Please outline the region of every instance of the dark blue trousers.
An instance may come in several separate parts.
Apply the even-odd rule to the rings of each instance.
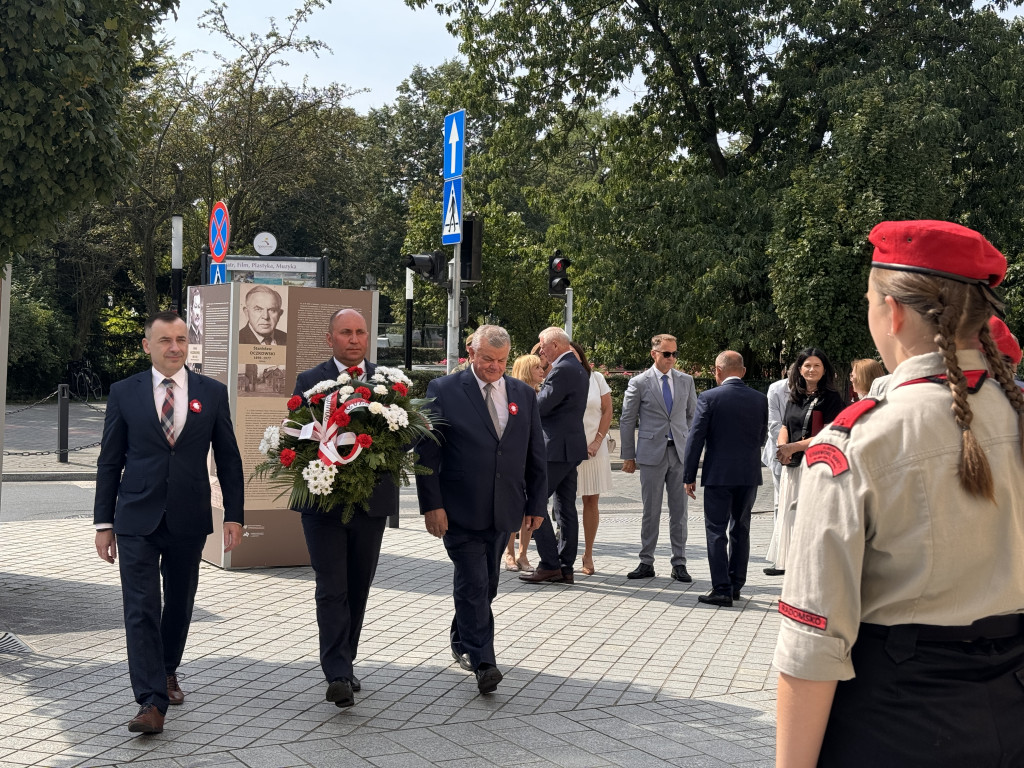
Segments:
[[[560,569],[565,573],[572,573],[578,550],[579,524],[575,502],[577,493],[577,471],[578,463],[560,462],[547,462],[548,496],[554,495],[553,511],[559,522],[559,536],[556,538],[550,516],[545,513],[542,525],[532,534],[540,559],[539,567],[548,570]]]
[[[165,714],[168,706],[166,675],[175,673],[181,661],[189,629],[198,584],[200,560],[206,536],[184,538],[171,536],[163,520],[154,532],[145,536],[116,536],[122,589],[126,640],[131,683],[137,704],[152,704]],[[161,602],[161,581],[164,596]]]
[[[451,645],[455,653],[467,653],[475,670],[482,663],[496,665],[494,646],[494,623],[491,605],[497,593],[499,580],[499,562],[511,532],[489,530],[475,531],[450,528],[442,539],[454,567],[453,593],[455,612],[451,627]]]
[[[710,486],[703,486],[705,523],[708,555],[713,591],[723,594],[731,594],[740,590],[745,584],[750,550],[749,535],[751,509],[756,498],[757,486]]]
[[[319,635],[321,668],[328,682],[343,678],[351,680],[368,597],[377,566],[387,517],[372,517],[358,510],[348,524],[342,524],[340,515],[316,513],[302,513],[302,524],[316,580],[315,600]]]

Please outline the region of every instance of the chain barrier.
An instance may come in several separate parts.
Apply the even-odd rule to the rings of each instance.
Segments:
[[[40,400],[27,406],[17,409],[9,411],[5,411],[5,417],[29,410],[40,405],[57,396],[59,391],[54,391],[54,392]]]
[[[57,455],[64,453],[66,451],[54,450],[48,451],[3,451],[3,456],[34,456]],[[101,440],[91,444],[67,449],[67,454],[101,446]]]
[[[90,409],[100,413],[105,414],[105,409],[91,404],[85,399],[81,397],[77,394],[69,391],[70,399],[76,401]]]

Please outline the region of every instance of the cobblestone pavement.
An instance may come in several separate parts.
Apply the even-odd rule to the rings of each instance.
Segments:
[[[130,735],[125,726],[135,712],[128,677],[117,570],[96,558],[88,521],[64,519],[0,523],[0,627],[30,647],[22,651],[0,642],[0,766],[102,766],[138,763],[156,767],[425,766],[528,766],[757,767],[773,765],[775,676],[769,667],[778,627],[777,601],[781,583],[760,573],[772,523],[770,513],[753,515],[750,578],[742,600],[730,609],[699,605],[695,598],[710,588],[700,504],[691,504],[687,553],[693,585],[668,579],[668,535],[663,525],[654,580],[630,581],[624,576],[637,562],[640,514],[639,477],[614,472],[615,488],[601,499],[602,518],[595,553],[598,572],[571,585],[528,586],[505,572],[494,608],[498,659],[506,678],[493,696],[478,695],[473,677],[451,663],[447,635],[452,612],[451,567],[441,543],[424,532],[411,489],[403,491],[401,529],[387,529],[356,666],[364,687],[355,707],[342,711],[323,701],[325,685],[319,669],[312,575],[308,567],[226,571],[204,564],[190,637],[180,675],[187,702],[170,710],[163,735]],[[754,510],[770,510],[771,486],[768,477]]]

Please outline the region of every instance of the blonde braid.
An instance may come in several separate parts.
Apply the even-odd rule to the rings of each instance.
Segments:
[[[1005,361],[994,340],[991,336],[988,324],[986,323],[979,334],[988,364],[1002,388],[1018,415],[1018,428],[1022,452],[1024,452],[1024,393],[1014,381],[1013,372]]]
[[[971,428],[973,416],[968,397],[968,384],[957,360],[955,337],[963,314],[966,297],[966,286],[952,285],[943,280],[946,285],[939,286],[936,297],[938,306],[928,310],[927,316],[936,320],[937,332],[934,340],[943,356],[947,371],[947,379],[953,398],[952,409],[956,422],[961,430],[961,454],[958,472],[961,485],[971,495],[984,497],[995,503],[994,483],[988,461]]]

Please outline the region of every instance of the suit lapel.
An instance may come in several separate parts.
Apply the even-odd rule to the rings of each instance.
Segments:
[[[466,397],[496,441],[500,439],[498,436],[484,402],[482,394],[475,377],[471,370],[466,369],[462,373],[462,384]]]

